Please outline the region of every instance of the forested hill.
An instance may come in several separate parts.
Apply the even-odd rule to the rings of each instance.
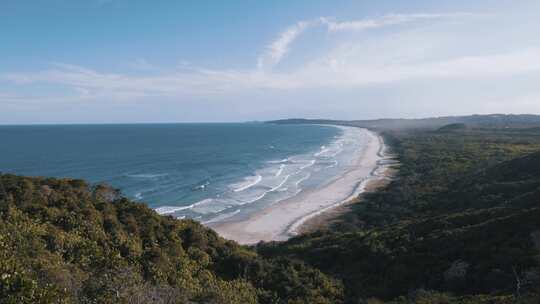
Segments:
[[[540,303],[540,131],[518,129],[452,128],[452,131],[389,131],[382,133],[400,160],[399,172],[395,180],[378,192],[366,195],[331,229],[299,237],[284,243],[261,244],[257,250],[266,257],[284,256],[301,260],[343,281],[348,303],[355,303],[353,299],[363,298],[394,303]]]
[[[191,220],[178,220],[158,214],[142,204],[132,202],[122,197],[113,189],[104,185],[90,186],[82,180],[19,177],[11,175],[0,175],[0,303],[239,303],[341,303],[343,291],[340,284],[301,262],[284,259],[263,259],[254,251],[218,237],[216,233]]]
[[[513,115],[493,114],[491,115],[451,116],[430,118],[414,119],[387,119],[365,120],[339,120],[317,119],[289,119],[270,121],[267,123],[282,124],[329,124],[351,126],[361,127],[379,130],[393,130],[416,129],[436,129],[448,125],[454,124],[474,127],[491,128],[527,128],[540,127],[540,115]]]

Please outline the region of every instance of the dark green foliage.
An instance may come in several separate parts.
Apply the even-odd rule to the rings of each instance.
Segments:
[[[117,191],[105,185],[89,186],[81,180],[29,178],[0,174],[0,190],[2,194],[0,205],[0,303],[213,303],[339,303],[342,296],[341,286],[317,270],[297,261],[264,259],[251,250],[219,237],[212,231],[191,220],[179,220],[159,215],[144,205],[131,202],[120,196]]]
[[[540,115],[515,115],[493,114],[490,115],[451,116],[415,119],[387,119],[365,120],[355,120],[349,121],[321,119],[288,119],[272,121],[268,123],[283,124],[328,124],[352,126],[380,130],[436,130],[446,125],[461,124],[476,128],[502,129],[513,128],[536,128],[540,127]]]
[[[329,230],[297,237],[287,242],[262,244],[257,249],[266,257],[283,256],[304,261],[328,274],[344,280],[348,303],[357,303],[358,299],[372,299],[366,303],[379,303],[375,298],[387,300],[396,299],[395,303],[515,303],[519,297],[527,304],[539,299],[540,273],[540,152],[540,134],[531,131],[475,129],[467,129],[456,132],[422,131],[385,133],[386,142],[391,144],[400,161],[400,170],[397,178],[381,191],[367,195],[336,225]],[[423,290],[437,290],[434,292],[417,292]],[[521,282],[518,291],[517,280]]]
[[[455,123],[447,125],[446,125],[442,127],[437,130],[439,132],[451,132],[462,131],[467,129],[467,125],[463,123]]]
[[[465,186],[479,185],[483,179],[495,177],[495,173],[490,173],[498,164],[533,153],[540,150],[540,133],[480,129],[463,132],[442,133],[426,131],[404,132],[385,132],[385,141],[390,143],[395,153],[399,156],[400,162],[398,178],[388,187],[366,198],[364,202],[356,207],[356,212],[350,214],[344,222],[344,229],[379,226],[405,217],[418,216],[419,214],[430,215],[450,211],[446,208],[470,208],[471,202],[464,202],[465,198],[471,194],[470,188],[466,190]],[[523,171],[517,169],[507,174],[514,175],[521,180]],[[531,163],[523,166],[534,168],[537,164],[530,159]],[[481,195],[484,200],[495,193],[485,193]],[[516,163],[508,163],[506,167],[514,167]],[[498,202],[492,202],[490,206],[496,206]]]

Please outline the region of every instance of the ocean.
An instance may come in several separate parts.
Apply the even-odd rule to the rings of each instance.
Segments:
[[[358,151],[365,143],[365,138],[358,136],[359,129],[314,125],[281,125],[258,123],[240,123],[200,124],[73,125],[0,126],[0,172],[32,176],[44,176],[82,178],[94,183],[105,182],[121,190],[124,195],[136,201],[143,202],[161,214],[166,214],[181,218],[192,218],[205,223],[225,220],[233,216],[247,215],[266,206],[294,196],[306,189],[328,183],[348,169]]]

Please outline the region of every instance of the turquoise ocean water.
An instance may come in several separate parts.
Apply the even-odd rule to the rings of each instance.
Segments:
[[[107,125],[0,126],[0,172],[34,176],[45,176],[82,178],[94,183],[106,182],[120,189],[123,194],[134,200],[146,203],[162,214],[168,214],[181,218],[188,217],[207,222],[222,220],[242,212],[248,213],[297,194],[304,189],[328,182],[348,168],[354,153],[363,144],[360,137],[354,135],[355,130],[327,126],[305,125],[279,125],[256,123],[237,123],[233,124],[155,124]]]

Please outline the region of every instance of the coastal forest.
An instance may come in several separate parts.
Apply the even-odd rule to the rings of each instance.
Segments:
[[[371,128],[380,133],[397,161],[396,174],[384,188],[359,196],[350,209],[328,227],[281,242],[262,242],[253,246],[242,246],[219,237],[215,232],[192,220],[179,220],[169,216],[161,216],[143,204],[130,201],[117,190],[105,184],[92,185],[82,180],[0,174],[0,303],[305,303],[377,304],[381,303],[472,304],[540,303],[540,116],[490,115],[409,120],[354,121],[289,120],[274,123],[327,123]]]

